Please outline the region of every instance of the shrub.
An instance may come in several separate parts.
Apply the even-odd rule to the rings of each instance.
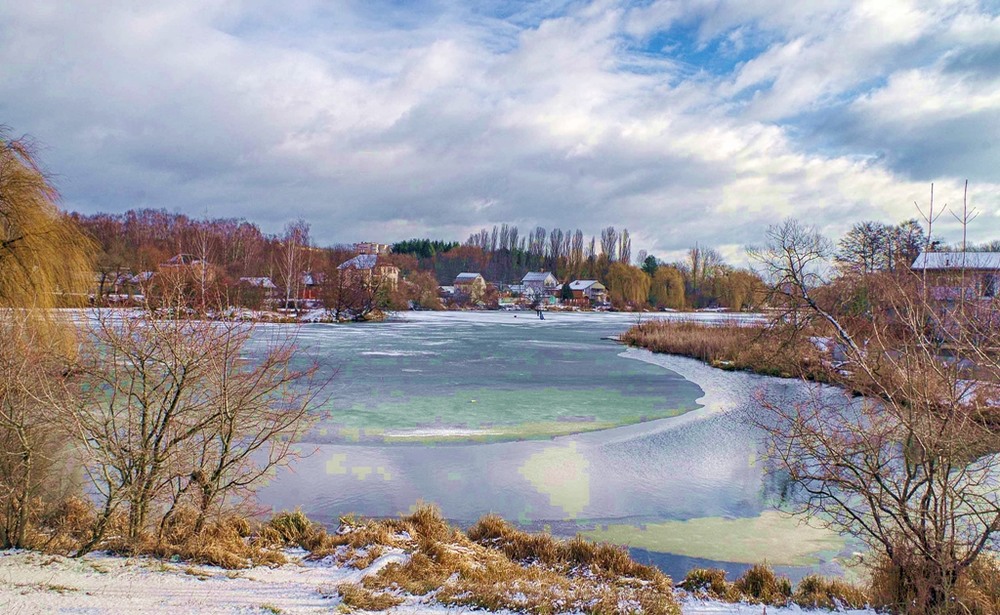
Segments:
[[[683,589],[693,594],[715,599],[735,601],[739,599],[732,584],[725,580],[726,573],[723,569],[711,568],[694,568],[689,571],[679,586]]]
[[[792,586],[790,581],[787,577],[777,576],[767,563],[752,565],[734,584],[734,588],[747,600],[751,602],[778,605],[786,604],[792,595]]]
[[[291,512],[285,511],[276,515],[267,523],[266,530],[271,530],[262,532],[262,538],[266,541],[276,542],[282,545],[297,545],[310,552],[321,550],[328,541],[327,533],[322,526],[311,521],[299,508]]]
[[[336,588],[344,605],[366,611],[383,611],[402,604],[403,599],[385,592],[374,592],[361,586],[350,584],[342,584]]]
[[[870,586],[870,596],[874,605],[898,612],[911,614],[930,612],[926,605],[932,602],[932,588],[935,583],[929,566],[918,568],[916,559],[904,559],[903,566],[884,556],[877,560],[872,568]],[[951,603],[933,611],[938,614],[987,615],[1000,612],[1000,566],[994,557],[981,556],[948,587],[952,597]],[[903,558],[903,554],[897,551],[897,558]],[[903,574],[904,569],[910,574]]]
[[[52,509],[46,512],[39,521],[36,531],[41,535],[37,541],[39,549],[48,552],[64,554],[68,554],[75,551],[89,536],[96,518],[92,503],[80,497],[69,497],[64,499]]]
[[[817,575],[808,575],[799,582],[792,597],[793,602],[804,608],[819,608],[834,609],[847,607],[860,609],[866,606],[869,602],[866,592],[857,586],[838,579],[827,579]]]

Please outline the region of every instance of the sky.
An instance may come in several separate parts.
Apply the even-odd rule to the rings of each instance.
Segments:
[[[298,217],[307,220],[318,245],[425,237],[462,241],[477,229],[506,222],[522,228],[581,228],[588,236],[609,225],[630,229],[634,254],[643,249],[670,261],[698,241],[739,262],[745,245],[761,241],[767,227],[791,215],[836,239],[861,219],[896,223],[926,213],[933,182],[936,207],[962,213],[964,180],[969,180],[968,205],[980,213],[969,227],[969,241],[1000,239],[1000,1],[706,0],[583,1],[181,0],[166,2],[34,0],[0,3],[0,124],[34,139],[67,209],[91,214],[149,207],[196,216],[247,218],[273,234]],[[962,228],[947,212],[934,224],[934,237],[957,243]]]

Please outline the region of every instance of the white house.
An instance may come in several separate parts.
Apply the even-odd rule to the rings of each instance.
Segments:
[[[521,284],[526,290],[530,289],[536,294],[552,294],[559,285],[558,280],[549,272],[527,272],[522,279]]]
[[[374,281],[384,282],[392,291],[397,288],[399,277],[399,269],[391,264],[385,264],[384,259],[380,259],[378,255],[370,254],[361,254],[339,265],[338,270],[352,280],[358,280],[365,284],[370,284]]]
[[[991,299],[1000,295],[1000,252],[930,252],[920,254],[911,266],[911,270],[918,273],[927,273],[928,283],[936,299],[955,299],[963,295],[968,299]],[[964,281],[965,293],[960,292]]]

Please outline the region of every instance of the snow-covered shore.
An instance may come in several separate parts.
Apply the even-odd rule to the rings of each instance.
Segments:
[[[311,562],[303,559],[304,552],[290,552],[291,563],[275,568],[259,567],[237,571],[145,558],[130,558],[93,554],[77,559],[26,551],[0,551],[0,612],[19,615],[51,613],[126,614],[176,613],[302,614],[334,612],[342,604],[335,587],[347,583],[357,583],[392,562],[404,560],[406,556],[398,552],[384,554],[363,570],[337,566],[326,560]],[[683,602],[683,613],[693,615],[759,615],[764,609],[759,605],[735,604],[707,601],[688,600]],[[470,608],[447,607],[412,597],[389,612],[402,615],[455,615],[472,612]],[[794,607],[769,607],[765,611],[772,615],[785,615],[827,612],[805,610]],[[848,615],[875,615],[871,610],[843,611]]]

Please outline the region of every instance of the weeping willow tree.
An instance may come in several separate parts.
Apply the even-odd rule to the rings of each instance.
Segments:
[[[53,471],[60,461],[62,441],[54,427],[67,403],[67,367],[76,346],[73,323],[52,309],[84,301],[90,274],[91,243],[57,207],[58,196],[37,163],[27,140],[9,138],[9,131],[0,126],[0,547],[31,547],[29,524],[41,505],[52,493]]]
[[[90,281],[92,245],[71,220],[57,208],[58,195],[35,160],[31,146],[25,139],[11,139],[8,131],[0,127],[0,308],[35,308],[46,321],[52,319],[45,309],[83,303]]]

